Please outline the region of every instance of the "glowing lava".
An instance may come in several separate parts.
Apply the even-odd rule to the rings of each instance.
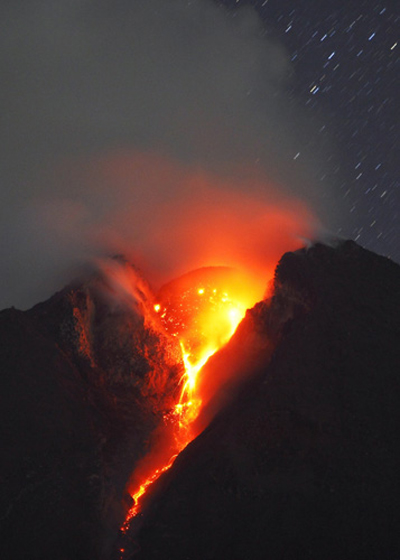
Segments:
[[[141,506],[141,499],[148,487],[156,481],[160,475],[171,467],[178,453],[184,449],[196,434],[192,433],[191,426],[201,410],[202,400],[199,390],[199,380],[203,366],[214,353],[229,341],[249,307],[262,298],[262,292],[258,283],[231,268],[223,267],[209,267],[196,270],[181,277],[164,286],[160,291],[154,310],[166,331],[172,336],[178,338],[182,351],[185,372],[181,380],[181,388],[179,400],[172,411],[165,416],[164,421],[173,425],[174,450],[163,463],[155,465],[151,473],[132,494],[134,503],[121,530],[126,531],[131,518],[139,513]]]

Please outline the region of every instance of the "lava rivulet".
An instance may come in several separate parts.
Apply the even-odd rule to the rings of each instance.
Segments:
[[[160,290],[154,310],[165,330],[172,336],[178,338],[182,351],[182,359],[186,370],[182,377],[179,398],[172,411],[165,415],[164,421],[173,427],[173,445],[168,447],[170,456],[157,456],[150,471],[131,493],[134,503],[121,530],[126,531],[131,518],[137,515],[141,508],[141,499],[149,486],[157,480],[162,473],[169,469],[178,453],[184,449],[196,435],[191,428],[201,409],[204,394],[198,389],[202,368],[209,358],[230,339],[249,307],[255,304],[263,295],[250,278],[229,267],[208,267],[193,271],[167,284]]]

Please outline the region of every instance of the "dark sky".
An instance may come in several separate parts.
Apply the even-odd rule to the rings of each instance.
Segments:
[[[141,251],[166,266],[175,248],[166,251],[170,224],[163,221],[179,200],[192,198],[195,204],[222,200],[223,190],[213,199],[210,190],[195,189],[208,175],[214,190],[234,177],[231,189],[246,192],[250,205],[287,198],[304,202],[319,219],[323,231],[357,240],[361,245],[400,261],[398,172],[399,70],[399,15],[394,2],[309,0],[58,0],[32,0],[29,4],[4,1],[0,2],[0,92],[2,124],[0,131],[0,258],[3,266],[0,281],[0,308],[10,305],[24,308],[50,295],[73,275],[75,266],[107,251]],[[229,221],[244,224],[235,207]],[[253,178],[267,177],[263,187]]]
[[[302,105],[312,120],[317,113],[322,125],[315,128],[308,141],[310,147],[333,141],[334,150],[327,154],[327,169],[320,174],[319,181],[331,180],[336,195],[342,202],[342,215],[337,226],[338,233],[356,240],[363,246],[400,262],[400,190],[399,167],[400,71],[400,5],[397,1],[351,0],[224,0],[222,4],[234,10],[246,5],[254,6],[264,23],[267,33],[274,33],[289,51],[294,75],[290,87],[293,103]]]

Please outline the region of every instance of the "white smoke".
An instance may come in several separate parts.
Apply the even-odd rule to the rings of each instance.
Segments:
[[[145,251],[137,232],[129,240],[116,219],[130,203],[137,213],[130,214],[132,222],[151,221],[152,214],[182,196],[182,182],[175,182],[175,171],[157,184],[151,180],[153,154],[181,163],[186,168],[228,176],[243,169],[242,188],[252,189],[246,178],[250,169],[267,176],[272,183],[279,184],[284,196],[293,193],[320,211],[326,194],[316,189],[312,179],[315,154],[307,154],[304,141],[312,128],[293,107],[285,90],[292,70],[285,49],[267,35],[254,10],[247,8],[231,14],[210,0],[112,0],[61,0],[57,2],[33,0],[25,3],[3,3],[0,8],[0,64],[3,76],[0,89],[3,123],[0,134],[1,226],[1,308],[7,305],[29,306],[58,288],[73,266],[103,252],[120,245],[120,250]],[[150,165],[133,168],[142,154],[149,154]],[[106,161],[114,174],[98,173]],[[302,156],[294,159],[301,145]]]

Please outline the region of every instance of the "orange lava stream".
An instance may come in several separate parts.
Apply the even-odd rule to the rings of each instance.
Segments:
[[[140,486],[138,490],[132,495],[134,502],[134,506],[129,510],[127,518],[124,523],[122,530],[123,532],[126,531],[130,520],[138,514],[140,510],[140,499],[146,492],[147,488],[157,480],[161,474],[169,469],[172,465],[177,455],[177,453],[171,457],[169,463],[155,470],[150,477],[145,480]]]
[[[198,393],[198,382],[203,367],[210,357],[229,341],[246,312],[252,302],[246,301],[239,301],[238,295],[230,297],[228,289],[222,289],[209,284],[197,283],[179,295],[179,303],[165,304],[157,303],[154,307],[154,311],[158,314],[166,329],[171,335],[178,338],[181,346],[185,372],[181,380],[182,388],[179,400],[173,411],[168,414],[168,420],[173,421],[174,429],[175,451],[166,464],[157,466],[154,470],[132,495],[134,504],[130,510],[122,527],[122,532],[126,532],[130,522],[141,510],[141,500],[149,487],[166,471],[171,467],[177,456],[192,440],[191,426],[201,410],[202,401]],[[187,318],[188,311],[190,316],[190,325]],[[182,312],[187,319],[182,319]]]

